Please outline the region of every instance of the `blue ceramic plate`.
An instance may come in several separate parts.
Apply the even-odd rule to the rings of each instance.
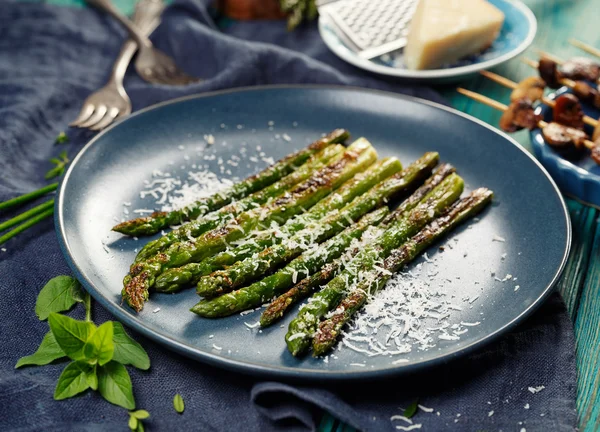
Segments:
[[[587,151],[582,153],[581,157],[566,159],[545,143],[540,129],[536,129],[531,132],[531,140],[535,154],[557,183],[562,192],[589,205],[600,207],[600,166],[592,160]],[[535,111],[541,113],[546,121],[552,121],[552,108],[541,104]],[[600,111],[589,104],[582,104],[586,115],[596,119],[600,117]],[[568,92],[568,88],[562,88],[555,93],[548,95],[551,100],[562,94]],[[594,129],[586,125],[586,132],[591,136]]]
[[[552,180],[536,160],[505,135],[479,121],[451,109],[422,100],[366,90],[324,87],[266,87],[227,91],[181,99],[142,110],[99,134],[80,152],[66,174],[57,199],[56,224],[64,255],[86,288],[108,310],[127,325],[174,350],[198,360],[242,372],[282,377],[329,379],[366,378],[406,372],[446,361],[483,345],[524,319],[550,292],[565,265],[571,240],[570,224],[565,204]],[[193,288],[175,295],[154,294],[139,315],[121,304],[121,281],[140,246],[147,240],[122,237],[110,231],[116,220],[133,217],[132,209],[153,207],[156,198],[148,196],[142,199],[139,194],[156,169],[185,179],[195,164],[208,164],[208,168],[219,174],[219,158],[228,159],[245,145],[249,158],[263,154],[278,159],[335,127],[348,127],[355,137],[367,136],[382,156],[396,155],[406,165],[432,149],[440,152],[442,159],[455,165],[470,189],[485,185],[496,193],[495,203],[477,219],[459,228],[445,244],[443,253],[435,246],[410,267],[416,282],[439,286],[439,301],[454,304],[444,321],[451,330],[462,329],[459,340],[444,340],[434,336],[429,350],[409,345],[410,352],[394,356],[369,356],[344,347],[326,361],[309,357],[297,360],[287,352],[283,338],[291,315],[279,325],[260,331],[255,327],[260,311],[218,320],[201,319],[187,310],[199,300]],[[241,161],[232,174],[243,178],[265,165]],[[209,133],[215,137],[215,145],[206,146],[203,137]],[[440,327],[436,320],[426,326]]]
[[[328,16],[323,13],[319,19],[319,28],[321,36],[328,47],[337,55],[344,60],[360,68],[380,74],[416,80],[439,81],[452,81],[473,74],[477,71],[494,67],[515,57],[521,53],[533,42],[537,29],[537,22],[533,13],[522,2],[514,0],[488,0],[505,14],[505,19],[501,32],[490,48],[479,54],[464,59],[439,69],[431,70],[409,70],[405,68],[402,50],[369,60],[359,57],[356,52],[349,48],[335,32]]]

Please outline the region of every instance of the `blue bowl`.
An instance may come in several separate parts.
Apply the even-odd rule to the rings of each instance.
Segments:
[[[545,143],[541,130],[536,128],[530,135],[532,144],[536,157],[548,171],[564,194],[590,205],[600,208],[600,166],[591,159],[588,152],[584,152],[579,158],[567,158]],[[541,105],[535,110],[542,115],[545,121],[551,121],[553,110],[545,105]],[[584,103],[584,113],[593,118],[600,118],[600,110]],[[570,92],[567,87],[560,89],[555,93],[548,95],[548,99],[554,99],[562,94]],[[586,132],[591,136],[594,129],[586,125]]]

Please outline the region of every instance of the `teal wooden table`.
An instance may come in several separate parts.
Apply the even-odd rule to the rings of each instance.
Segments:
[[[557,287],[564,299],[574,324],[576,343],[578,375],[577,402],[580,430],[588,432],[600,431],[600,239],[600,214],[598,210],[567,198],[573,229],[573,247],[565,272]],[[567,42],[570,37],[574,37],[600,48],[600,5],[598,0],[525,0],[526,4],[531,8],[538,20],[538,32],[533,45],[523,56],[536,59],[535,49],[542,49],[563,58],[583,54]],[[491,108],[470,100],[456,92],[456,85],[435,87],[455,108],[497,126],[501,113]],[[510,91],[479,76],[460,85],[503,102],[508,104]],[[517,81],[536,73],[530,67],[515,59],[495,69],[496,73]],[[354,430],[325,413],[320,424],[320,431],[350,432]],[[531,150],[528,132],[518,132],[513,137],[526,149]],[[123,12],[131,13],[135,0],[113,0]],[[84,0],[51,0],[47,2],[69,6],[83,6]]]

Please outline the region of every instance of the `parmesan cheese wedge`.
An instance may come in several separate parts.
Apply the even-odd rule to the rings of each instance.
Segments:
[[[465,56],[479,52],[490,46],[497,37],[504,20],[504,14],[485,0],[420,0],[410,25],[407,43],[404,52],[405,64],[410,69],[432,69],[457,60]]]

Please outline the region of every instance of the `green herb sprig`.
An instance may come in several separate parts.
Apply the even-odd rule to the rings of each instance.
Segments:
[[[61,131],[57,136],[55,140],[55,144],[63,144],[69,142],[69,138],[65,132],[63,131]]]
[[[19,359],[15,368],[31,365],[42,366],[58,360],[71,359],[58,379],[53,399],[60,400],[70,398],[89,389],[96,390],[109,402],[129,410],[136,409],[131,379],[125,365],[130,365],[146,371],[150,366],[150,360],[145,350],[126,333],[121,323],[108,321],[97,327],[91,320],[91,296],[82,290],[78,280],[68,276],[57,276],[49,281],[40,292],[36,301],[35,312],[40,320],[48,320],[49,329],[35,353]],[[80,303],[84,305],[86,313],[85,320],[76,320],[60,313],[68,311]],[[143,410],[135,412],[135,431],[144,431],[140,421],[148,417]]]
[[[318,16],[318,12],[316,4],[316,0],[280,0],[280,7],[282,11],[288,14],[288,19],[287,24],[288,30],[292,30],[298,26],[305,19],[312,21]]]
[[[54,214],[54,200],[51,199],[4,222],[0,223],[0,232],[17,225],[17,227],[0,236],[0,245],[6,242],[17,235]],[[56,190],[59,183],[53,183],[35,191],[27,193],[4,202],[0,202],[0,210],[5,210],[13,207],[22,205],[26,203]],[[63,175],[67,165],[70,161],[67,155],[66,151],[62,151],[57,158],[51,158],[50,161],[55,166],[46,173],[45,178],[50,179]],[[62,132],[56,139],[56,143],[63,143],[68,141],[68,137]]]
[[[45,174],[45,179],[49,180],[50,179],[61,176],[65,172],[66,166],[70,161],[65,150],[63,150],[58,156],[57,158],[51,158],[50,161],[55,166],[51,169]]]

